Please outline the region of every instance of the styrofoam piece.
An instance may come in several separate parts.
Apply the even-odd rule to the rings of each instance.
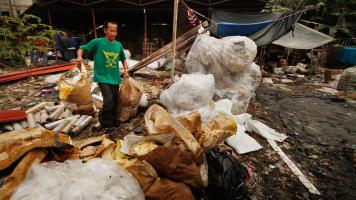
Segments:
[[[232,147],[240,154],[244,154],[246,153],[260,150],[262,147],[256,140],[247,134],[246,133],[246,129],[244,125],[238,125],[238,130],[236,134],[230,137],[225,140],[228,145]]]
[[[274,140],[279,142],[283,142],[287,137],[286,135],[280,133],[273,129],[269,127],[263,123],[259,121],[251,119],[248,119],[246,123],[246,128],[249,132],[253,131],[257,133],[261,136],[265,138],[270,140]]]

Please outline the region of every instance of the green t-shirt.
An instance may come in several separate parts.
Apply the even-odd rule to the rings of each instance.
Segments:
[[[105,38],[98,38],[92,40],[85,45],[79,47],[86,53],[94,56],[94,82],[102,83],[106,83],[116,85],[120,84],[121,80],[118,62],[126,60],[125,53],[124,55],[124,50],[121,43],[117,41],[110,42]]]

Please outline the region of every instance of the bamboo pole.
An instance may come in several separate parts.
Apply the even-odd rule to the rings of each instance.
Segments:
[[[175,66],[176,48],[176,44],[177,26],[178,8],[179,4],[179,0],[174,0],[174,9],[173,26],[173,36],[172,40],[173,46],[172,61],[171,78],[171,83],[174,83],[174,74]]]

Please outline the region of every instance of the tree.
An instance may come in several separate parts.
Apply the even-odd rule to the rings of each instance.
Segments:
[[[33,15],[25,15],[20,18],[11,17],[7,16],[0,16],[0,63],[7,65],[14,66],[23,66],[25,62],[25,56],[34,49],[41,51],[46,52],[48,51],[48,47],[54,44],[54,40],[52,38],[53,34],[58,30],[54,30],[51,26],[41,23],[41,19]],[[43,41],[48,45],[38,45],[36,41]]]
[[[338,38],[351,38],[356,36],[356,25],[353,23],[356,19],[356,0],[272,0],[267,4],[266,8],[270,10],[277,11],[293,11],[306,9],[307,11],[305,15],[303,15],[302,19],[308,20],[319,23],[324,25],[317,25],[315,28],[333,37]]]

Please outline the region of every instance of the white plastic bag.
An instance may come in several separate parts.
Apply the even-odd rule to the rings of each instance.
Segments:
[[[54,161],[33,166],[33,168],[11,198],[11,200],[23,200],[27,199],[46,200],[95,200],[99,199],[104,200],[144,200],[144,194],[137,180],[127,171],[118,167],[113,161],[96,158],[84,163],[78,160],[68,160],[63,163],[55,162]]]
[[[188,55],[185,63],[187,71],[190,73],[196,73],[211,74],[214,76],[216,87],[215,93],[221,98],[225,98],[231,100],[233,104],[232,111],[233,114],[240,114],[245,112],[249,102],[255,91],[259,85],[261,80],[261,74],[259,66],[253,63],[256,53],[256,47],[250,39],[238,37],[230,37],[223,39],[218,39],[204,35],[199,35],[195,41]]]
[[[209,102],[212,101],[213,96],[215,87],[214,78],[211,74],[206,75],[200,74],[183,74],[181,78],[170,87],[166,90],[161,93],[160,98],[160,102],[167,108],[170,113],[174,114],[178,114],[208,106]]]

